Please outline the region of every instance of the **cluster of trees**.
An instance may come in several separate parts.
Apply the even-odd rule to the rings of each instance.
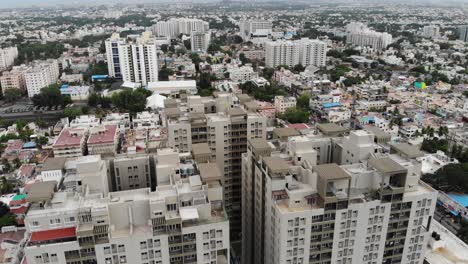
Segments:
[[[4,92],[3,97],[6,102],[11,102],[9,103],[15,102],[22,97],[23,93],[20,89],[16,88],[12,88],[10,89],[6,89]]]
[[[146,107],[146,98],[150,96],[152,92],[143,88],[139,88],[134,90],[127,89],[115,94],[111,95],[111,101],[113,105],[123,112],[129,112],[132,114],[139,112],[144,111]]]
[[[60,105],[64,106],[68,104],[72,103],[71,99],[69,96],[65,96],[61,94],[59,85],[58,84],[54,84],[42,89],[39,94],[34,95],[31,100],[35,106],[53,106]]]
[[[457,191],[463,193],[468,193],[468,163],[459,163],[457,164],[449,164],[443,167],[433,174],[427,174],[423,175],[423,180],[437,189],[444,191]]]
[[[331,81],[334,82],[340,79],[340,77],[345,76],[347,72],[351,71],[351,69],[345,65],[340,65],[342,64],[338,65],[335,68],[329,72]]]
[[[88,100],[88,106],[93,107],[110,108],[111,106],[112,101],[111,100],[109,97],[106,97],[96,93],[93,93],[89,95]]]
[[[95,43],[104,41],[110,37],[109,33],[104,35],[87,35],[85,36],[81,39],[70,39],[65,41],[65,43],[67,43],[75,47],[84,48],[92,46]]]
[[[350,49],[346,49],[341,52],[335,49],[332,49],[327,52],[327,56],[337,58],[342,60],[346,60],[349,57],[353,55],[360,55],[360,52],[357,50],[349,48]]]
[[[173,70],[168,68],[165,66],[163,66],[159,72],[158,76],[158,80],[161,81],[167,81],[169,80],[169,76],[171,76],[175,73],[174,72]]]
[[[424,139],[422,144],[421,146],[421,150],[431,153],[435,153],[436,152],[439,150],[444,151],[442,152],[447,153],[449,149],[449,144],[448,140],[444,139],[440,139],[436,137],[431,139],[427,138]]]
[[[63,115],[66,117],[70,118],[68,119],[73,119],[77,117],[78,116],[86,114],[89,112],[89,108],[87,107],[70,107],[72,108],[68,108],[64,109]]]
[[[297,100],[296,107],[287,109],[284,113],[279,116],[280,119],[286,120],[290,123],[308,123],[310,115],[310,96],[306,94],[304,94],[297,98]]]
[[[203,72],[205,73],[201,73],[197,81],[197,88],[198,92],[197,94],[201,96],[211,96],[213,92],[215,89],[216,88],[212,87],[212,81],[216,80],[216,77],[212,75],[209,73]]]
[[[40,43],[30,43],[22,44],[18,45],[18,52],[19,54],[16,60],[15,64],[21,64],[35,60],[43,60],[51,58],[59,58],[66,49],[65,49],[63,44],[58,42],[48,42],[44,44]]]
[[[16,225],[16,216],[11,213],[9,208],[5,203],[1,202],[0,203],[0,227],[7,226]],[[4,176],[1,178],[0,179],[0,185],[2,193],[12,193],[10,192],[3,192],[3,183],[5,183],[7,181]]]
[[[107,75],[108,73],[108,68],[106,63],[104,62],[98,62],[98,63],[91,65],[90,66],[87,71],[83,74],[84,79],[90,81],[92,75]]]
[[[278,85],[276,84],[277,83],[272,81],[270,85],[267,85],[263,87],[259,87],[255,86],[252,82],[249,81],[239,86],[242,91],[252,96],[256,99],[262,101],[273,102],[275,96],[279,95],[283,95],[283,96],[287,95],[285,88]]]

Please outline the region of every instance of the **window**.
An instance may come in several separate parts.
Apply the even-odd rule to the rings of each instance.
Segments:
[[[170,211],[175,211],[177,208],[176,204],[167,204],[167,210]]]

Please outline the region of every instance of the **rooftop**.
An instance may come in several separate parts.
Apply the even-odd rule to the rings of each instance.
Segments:
[[[335,163],[329,163],[331,164],[326,164],[316,165],[315,170],[321,178],[328,180],[348,179],[350,177],[340,166]]]
[[[55,142],[53,146],[57,147],[80,146],[85,132],[86,132],[86,128],[66,128],[61,131],[61,132],[59,136]]]
[[[216,163],[201,163],[197,165],[200,175],[201,179],[205,182],[208,181],[217,180],[221,180],[223,174],[221,172],[219,168]]]
[[[381,158],[372,158],[368,161],[371,166],[384,173],[392,174],[397,173],[403,173],[407,171],[406,168],[405,168],[398,163],[396,162],[392,159],[388,157],[385,157]]]
[[[342,133],[347,131],[347,129],[338,125],[334,123],[322,123],[317,125],[317,129],[321,131],[323,134],[327,134]]]
[[[274,173],[277,172],[284,172],[289,170],[290,164],[285,160],[279,157],[264,157],[263,160],[268,168]]]
[[[62,170],[65,166],[65,161],[66,163],[67,158],[58,157],[56,158],[47,158],[42,168],[42,171],[58,170]]]
[[[286,127],[288,128],[276,128],[273,130],[273,134],[280,138],[284,137],[297,136],[301,134],[296,130],[297,129]]]
[[[91,133],[88,140],[88,144],[95,144],[112,143],[114,142],[117,132],[117,125],[106,125],[103,127],[97,127],[93,129],[92,128]],[[98,131],[94,130],[95,129],[99,129]]]
[[[400,153],[405,156],[409,158],[415,158],[420,157],[424,155],[419,149],[417,146],[413,146],[406,143],[394,143],[396,144],[391,144],[391,149],[395,150],[396,152]]]

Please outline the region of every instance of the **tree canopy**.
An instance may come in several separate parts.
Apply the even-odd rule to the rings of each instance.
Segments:
[[[32,101],[35,106],[53,106],[60,105],[64,106],[71,103],[72,102],[70,97],[62,95],[58,84],[54,84],[42,89],[39,94],[37,94],[32,97]]]
[[[134,90],[127,89],[118,93],[112,95],[111,100],[113,105],[117,107],[120,111],[125,112],[129,112],[133,114],[145,110],[146,106],[146,98],[150,96],[152,92],[143,88],[139,88]]]

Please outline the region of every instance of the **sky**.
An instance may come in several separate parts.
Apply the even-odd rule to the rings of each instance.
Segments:
[[[0,8],[15,8],[19,7],[24,8],[36,6],[45,6],[64,5],[70,6],[76,3],[77,5],[90,4],[95,4],[122,3],[128,4],[135,3],[148,3],[169,2],[173,3],[178,1],[183,2],[206,2],[210,1],[217,2],[222,0],[0,0]],[[400,0],[328,0],[329,3],[336,2],[356,2],[360,1],[364,2],[377,3],[400,2],[405,3],[411,2],[424,3],[441,3],[441,1],[445,3],[449,2],[454,3],[463,3],[468,4],[468,0]],[[274,0],[253,0],[256,1],[262,2],[269,1],[276,1]],[[307,0],[313,2],[324,2],[319,0]],[[245,0],[236,0],[239,1],[247,1]]]

